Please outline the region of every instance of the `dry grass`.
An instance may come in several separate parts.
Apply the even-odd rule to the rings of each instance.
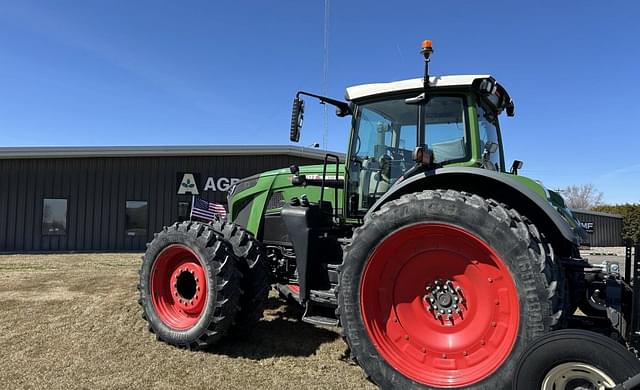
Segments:
[[[298,321],[299,312],[288,307],[273,293],[266,317],[246,340],[229,340],[211,352],[191,352],[169,346],[154,339],[141,318],[136,289],[139,254],[74,254],[70,255],[9,255],[0,257],[0,388],[175,388],[266,389],[336,388],[343,389],[374,388],[363,377],[360,368],[341,360],[346,348],[336,329],[314,327]]]

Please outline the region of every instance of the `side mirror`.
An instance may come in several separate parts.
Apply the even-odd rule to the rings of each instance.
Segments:
[[[485,150],[488,154],[492,154],[498,151],[498,149],[499,145],[497,143],[493,142],[490,142],[485,145]]]
[[[430,166],[433,162],[433,155],[429,149],[425,146],[417,146],[412,153],[412,158],[415,162],[424,166]]]
[[[293,103],[291,122],[290,137],[291,142],[299,142],[300,134],[300,130],[302,126],[303,122],[304,114],[304,101],[296,96]]]
[[[518,174],[518,170],[522,168],[523,166],[523,162],[519,160],[514,160],[511,167],[510,172],[512,174],[516,175]]]
[[[302,186],[306,184],[306,179],[305,175],[300,175],[300,173],[299,166],[294,164],[289,167],[289,169],[292,174],[291,181],[292,185],[297,186]]]
[[[291,179],[291,182],[293,186],[305,186],[306,184],[306,175],[302,175],[298,174],[297,175],[293,175]]]

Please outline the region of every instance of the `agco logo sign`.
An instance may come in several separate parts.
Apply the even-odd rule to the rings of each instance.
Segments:
[[[178,195],[200,195],[200,188],[202,188],[202,192],[211,191],[219,191],[226,192],[240,180],[238,178],[218,177],[207,177],[202,186],[199,186],[200,180],[200,175],[196,173],[177,173],[176,178],[178,183],[177,190]]]

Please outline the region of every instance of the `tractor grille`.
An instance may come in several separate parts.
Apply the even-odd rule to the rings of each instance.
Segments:
[[[285,200],[283,195],[282,192],[274,192],[271,196],[268,202],[267,206],[267,210],[281,209],[284,205],[285,204]]]

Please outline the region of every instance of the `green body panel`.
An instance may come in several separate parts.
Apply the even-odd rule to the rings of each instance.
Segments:
[[[248,188],[233,194],[228,200],[229,213],[232,223],[237,219],[237,206],[248,198],[253,199],[249,216],[245,228],[252,233],[257,235],[262,221],[263,215],[271,213],[278,213],[280,208],[268,208],[268,201],[274,193],[282,192],[282,198],[287,202],[294,197],[300,197],[304,195],[312,202],[319,201],[321,193],[321,188],[317,186],[294,186],[291,182],[292,174],[288,168],[266,171],[257,177],[247,178],[257,180],[254,186]],[[323,172],[323,164],[318,165],[312,165],[300,166],[300,174],[321,176]],[[335,207],[335,189],[325,188],[324,199],[331,202],[332,206]],[[327,177],[335,177],[335,163],[327,166]],[[338,209],[342,208],[343,190],[338,190]],[[340,164],[339,168],[340,176],[344,176],[345,168],[344,164]]]
[[[285,201],[289,201],[291,198],[306,195],[311,202],[318,201],[320,197],[320,188],[316,186],[295,186],[290,183],[292,175],[288,168],[269,171],[261,174],[257,180],[256,185],[234,194],[229,200],[230,215],[233,222],[235,218],[234,207],[240,202],[248,198],[254,198],[246,228],[254,234],[258,233],[264,214],[280,212],[279,208],[271,209],[267,207],[268,200],[273,193],[281,192]],[[502,173],[505,178],[518,182],[528,187],[543,199],[550,203],[561,215],[571,228],[576,228],[580,224],[565,204],[563,198],[556,192],[546,189],[540,182],[530,178],[506,173]],[[300,166],[300,173],[307,175],[322,175],[323,165]],[[334,190],[327,188],[325,192],[325,200],[330,201],[334,206]],[[478,163],[469,160],[469,162],[452,164],[449,166],[458,166],[477,167]],[[343,191],[338,189],[338,208],[343,209]],[[345,175],[345,165],[340,164],[340,177]],[[335,176],[333,168],[326,176],[330,177]]]
[[[566,205],[561,195],[554,191],[548,189],[539,181],[527,177],[505,173],[502,174],[522,184],[523,184],[533,191],[543,199],[551,204],[563,218],[572,229],[574,229],[581,226],[577,219]]]

